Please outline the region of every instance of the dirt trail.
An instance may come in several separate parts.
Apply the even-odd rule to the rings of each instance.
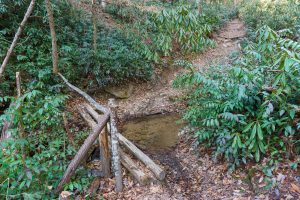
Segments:
[[[240,180],[236,180],[230,175],[226,174],[227,167],[224,163],[220,164],[214,163],[207,154],[200,157],[198,151],[191,148],[193,141],[182,136],[180,141],[176,148],[172,151],[149,155],[163,166],[167,173],[166,179],[164,183],[141,187],[133,182],[129,176],[124,177],[125,190],[120,194],[116,194],[112,191],[101,191],[104,196],[109,199],[139,199],[143,200],[152,199],[154,200],[159,199],[169,200],[180,199],[242,199],[243,194],[238,192],[241,187],[248,188]],[[127,99],[119,99],[119,117],[124,118],[153,114],[156,113],[171,112],[175,111],[182,106],[172,100],[183,92],[173,88],[172,83],[177,74],[181,73],[183,69],[170,67],[154,77],[152,81],[146,83],[142,83],[135,87],[132,95]],[[238,19],[234,19],[213,36],[217,44],[216,48],[210,49],[199,55],[193,60],[193,64],[198,68],[206,66],[212,63],[226,63],[230,62],[229,56],[233,52],[239,50],[239,41],[245,34],[245,29],[243,23]]]
[[[135,86],[133,94],[127,99],[118,100],[120,112],[118,116],[122,119],[127,118],[132,118],[147,115],[177,111],[183,107],[174,101],[178,96],[182,95],[182,91],[173,88],[172,83],[176,76],[184,70],[174,66],[169,66],[154,76],[150,82],[142,83]],[[230,22],[218,32],[213,35],[214,38],[217,44],[216,48],[210,49],[199,55],[193,60],[193,64],[198,68],[209,65],[209,64],[218,62],[225,63],[230,62],[228,57],[232,52],[240,50],[238,44],[241,38],[245,36],[245,31],[243,23],[239,19],[235,19]]]

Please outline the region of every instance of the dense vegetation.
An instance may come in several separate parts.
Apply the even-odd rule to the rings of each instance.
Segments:
[[[250,40],[244,42],[244,47],[240,55],[236,56],[232,65],[226,66],[212,66],[202,71],[195,71],[192,64],[180,60],[179,64],[188,68],[189,72],[179,77],[175,83],[175,86],[187,87],[191,92],[185,99],[189,103],[184,117],[195,130],[195,134],[201,144],[214,149],[216,158],[226,158],[234,167],[242,163],[246,164],[252,160],[259,161],[265,156],[269,156],[270,165],[272,165],[283,157],[292,159],[296,155],[300,153],[299,116],[300,59],[299,26],[300,21],[299,16],[300,10],[299,5],[292,1],[256,1],[252,2],[246,1],[241,4],[241,14],[250,29]]]
[[[85,10],[81,10],[66,0],[60,1],[52,0],[59,51],[59,71],[79,87],[84,89],[101,88],[111,85],[119,85],[131,81],[151,79],[154,71],[164,65],[164,59],[175,60],[188,54],[197,53],[215,46],[212,33],[233,17],[237,16],[238,12],[249,28],[249,38],[243,42],[242,52],[234,57],[235,62],[228,66],[213,66],[197,72],[188,61],[179,61],[178,64],[188,68],[189,72],[177,78],[175,86],[188,88],[189,94],[183,99],[189,103],[183,119],[189,122],[201,144],[214,149],[216,158],[225,158],[234,166],[254,160],[259,161],[265,156],[270,156],[271,165],[283,157],[291,158],[300,152],[299,124],[300,56],[299,30],[300,26],[300,8],[296,0],[274,1],[243,1],[238,8],[229,3],[206,3],[201,0],[201,12],[195,1],[174,1],[170,2],[160,1],[117,1],[108,5],[103,11],[113,21],[107,21],[102,15],[97,17],[97,50],[93,50],[93,27],[90,13]],[[68,139],[62,123],[62,116],[66,109],[64,105],[68,97],[59,78],[51,72],[52,63],[51,52],[51,40],[46,9],[42,0],[37,0],[36,6],[15,49],[0,83],[0,104],[11,104],[0,117],[0,127],[7,121],[13,121],[13,126],[9,131],[13,138],[1,142],[0,161],[0,198],[51,199],[56,197],[51,191],[57,184],[73,155],[88,133],[84,129],[76,130],[75,147]],[[26,0],[0,0],[0,58],[3,59],[30,1]],[[65,189],[78,193],[84,192],[90,180],[82,166]],[[18,70],[22,76],[22,96],[15,98],[15,74]],[[150,6],[157,8],[151,11]]]
[[[198,52],[215,43],[210,37],[211,32],[236,14],[235,9],[219,4],[203,5],[203,12],[199,15],[195,3],[183,3],[178,1],[173,4],[154,1],[149,4],[159,5],[161,10],[154,12],[141,9],[141,3],[130,3],[121,1],[107,6],[105,12],[113,17],[116,22],[111,23],[104,20],[97,20],[97,50],[93,50],[93,30],[91,14],[84,10],[80,11],[67,1],[52,1],[59,52],[59,71],[71,81],[82,88],[103,87],[113,84],[119,84],[138,79],[146,80],[151,77],[155,64],[158,68],[165,56],[174,56],[179,53],[183,55],[191,52]],[[62,123],[62,116],[65,111],[64,103],[68,97],[59,78],[52,73],[51,40],[46,9],[42,0],[38,0],[11,58],[0,83],[1,105],[10,103],[10,106],[0,118],[1,127],[5,121],[13,121],[13,126],[9,131],[13,138],[1,142],[0,163],[0,191],[1,197],[30,199],[37,198],[55,198],[51,190],[56,187],[71,158],[87,133],[85,130],[76,130],[75,147],[68,139]],[[3,59],[30,1],[18,1],[1,0],[0,5],[0,58]],[[66,190],[77,192],[84,192],[88,186],[90,178],[86,176],[87,171],[80,167],[70,183],[65,186]],[[15,98],[15,74],[19,70],[22,80],[21,97]]]

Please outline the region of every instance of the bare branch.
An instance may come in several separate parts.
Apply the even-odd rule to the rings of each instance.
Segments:
[[[20,25],[14,37],[13,42],[12,42],[10,47],[7,52],[5,59],[4,59],[0,69],[0,78],[2,77],[3,73],[11,55],[23,30],[27,21],[33,10],[35,4],[35,0],[32,0],[28,8]]]

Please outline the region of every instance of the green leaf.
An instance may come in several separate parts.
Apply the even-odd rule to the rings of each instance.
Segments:
[[[237,136],[237,143],[240,149],[241,148],[243,147],[240,137],[240,136],[237,135],[236,138]]]
[[[251,135],[250,138],[251,140],[255,138],[257,129],[257,125],[255,124],[252,129]]]
[[[252,123],[248,124],[243,131],[243,133],[244,133],[248,132],[254,123],[253,121]]]
[[[263,140],[263,133],[261,128],[260,123],[257,123],[257,132],[259,140]]]
[[[293,118],[294,120],[295,114],[295,110],[291,110],[289,113],[289,114],[292,120]]]
[[[255,158],[256,162],[259,162],[260,158],[260,152],[258,148],[255,153]]]
[[[262,153],[266,153],[265,150],[265,146],[262,141],[258,141],[259,148]]]

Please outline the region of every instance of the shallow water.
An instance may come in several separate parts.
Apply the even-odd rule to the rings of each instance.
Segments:
[[[179,122],[180,118],[179,114],[164,115],[160,115],[153,115],[140,118],[128,121],[124,124],[122,128],[122,132],[125,137],[137,144],[140,148],[145,149],[152,151],[159,151],[168,150],[172,147],[175,146],[178,140],[178,133],[180,129],[185,125]]]

